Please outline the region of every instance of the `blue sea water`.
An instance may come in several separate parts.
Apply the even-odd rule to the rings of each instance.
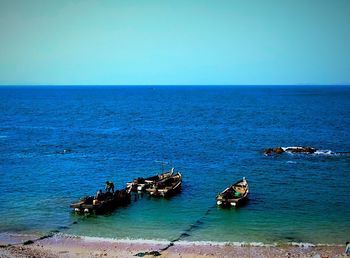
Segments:
[[[349,238],[350,218],[350,156],[346,154],[331,154],[327,152],[350,152],[350,87],[303,86],[207,87],[160,87],[0,87],[0,232],[47,232],[54,230],[73,235],[128,239],[173,240],[186,233],[184,240],[191,241],[288,243],[293,242],[324,243],[342,243]],[[105,216],[78,217],[71,212],[69,204],[85,195],[93,195],[108,180],[114,180],[117,189],[125,187],[125,183],[136,177],[153,175],[162,169],[157,161],[173,162],[176,169],[183,173],[183,191],[170,199],[133,198],[130,205]],[[247,206],[237,209],[222,209],[215,206],[215,194],[245,175],[252,191]],[[312,146],[324,151],[312,155],[286,154],[275,156],[264,156],[261,151],[265,148],[279,146]]]

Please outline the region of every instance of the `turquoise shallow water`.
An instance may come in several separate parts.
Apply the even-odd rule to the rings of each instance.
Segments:
[[[0,190],[3,196],[0,206],[0,231],[43,232],[54,230],[70,234],[101,237],[118,238],[172,240],[182,235],[184,241],[278,242],[343,243],[348,237],[347,229],[350,225],[350,156],[346,154],[328,154],[327,150],[343,152],[350,151],[350,87],[272,87],[263,86],[259,87],[131,87],[98,88],[94,87],[0,87]],[[130,205],[105,216],[78,217],[70,212],[69,204],[82,196],[95,193],[98,188],[102,188],[106,180],[113,180],[118,188],[124,187],[125,183],[135,177],[152,175],[161,169],[157,160],[172,161],[176,168],[183,173],[183,191],[169,200],[151,199],[145,196],[133,200]],[[251,190],[250,200],[246,206],[239,209],[226,210],[215,207],[215,196],[227,186],[244,176],[248,179]],[[268,147],[283,146],[303,146],[309,145],[324,150],[316,155],[295,155],[289,154],[273,157],[262,156],[261,150]]]

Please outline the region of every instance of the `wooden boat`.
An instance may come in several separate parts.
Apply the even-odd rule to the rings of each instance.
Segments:
[[[84,213],[89,214],[93,213],[98,214],[103,214],[112,211],[118,207],[126,205],[130,203],[131,198],[130,193],[124,189],[122,190],[118,190],[113,193],[108,192],[100,194],[99,197],[89,196],[82,198],[79,202],[70,204],[70,207],[73,208],[76,213]]]
[[[152,196],[159,197],[170,197],[170,196],[175,194],[181,190],[182,179],[182,175],[179,171],[178,173],[153,184],[152,185],[152,186],[145,190]]]
[[[231,207],[229,206],[237,207],[243,204],[247,201],[249,192],[249,188],[248,183],[244,177],[243,179],[230,186],[227,188],[216,197],[217,205],[224,207]]]
[[[158,175],[153,176],[146,178],[139,178],[135,179],[131,182],[128,182],[127,184],[127,188],[128,192],[144,191],[152,185],[164,179],[168,178],[172,176],[174,171],[174,168],[171,169],[171,170]]]

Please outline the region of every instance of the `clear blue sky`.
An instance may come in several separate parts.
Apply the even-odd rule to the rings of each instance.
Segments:
[[[203,0],[127,0],[123,1],[113,0],[90,1],[70,0],[0,0],[0,84],[47,84],[138,85],[176,85],[295,84],[350,84],[350,0]]]

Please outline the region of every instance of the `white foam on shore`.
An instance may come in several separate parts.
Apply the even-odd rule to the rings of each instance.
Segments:
[[[94,237],[88,236],[78,236],[59,233],[55,236],[65,238],[75,238],[80,239],[87,242],[97,242],[95,243],[104,242],[112,243],[133,244],[161,245],[167,246],[172,243],[173,245],[178,246],[228,246],[245,247],[249,246],[254,247],[276,247],[280,245],[286,245],[307,248],[311,247],[326,246],[343,246],[339,244],[314,244],[305,242],[297,242],[275,243],[252,242],[248,242],[242,241],[243,242],[215,241],[177,241],[173,242],[169,240],[161,239],[147,239],[115,238]]]
[[[245,246],[268,247],[275,246],[278,244],[267,244],[260,242],[230,242],[208,241],[177,241],[173,242],[169,240],[159,239],[138,239],[122,238],[124,239],[112,238],[95,237],[85,236],[76,236],[61,234],[62,237],[74,237],[79,238],[87,242],[104,242],[113,243],[136,244],[160,245],[167,245],[171,244],[183,246],[235,246],[239,247],[241,246]]]
[[[277,244],[267,244],[260,242],[226,242],[206,241],[177,241],[179,242],[175,242],[174,245],[191,246],[189,245],[200,246],[235,246],[240,247],[247,246],[266,247],[270,247],[277,246]]]
[[[345,245],[339,244],[320,244],[322,243],[316,244],[309,243],[297,242],[293,242],[291,243],[290,244],[290,245],[295,246],[308,248],[309,247],[333,247],[337,246],[338,247],[340,246],[341,247]]]
[[[83,240],[89,242],[104,242],[117,243],[136,244],[152,244],[167,245],[171,243],[172,242],[168,240],[156,239],[135,239],[125,238],[121,239],[113,238],[93,237],[87,236],[78,236]]]
[[[310,243],[305,243],[299,242],[301,243],[296,242],[292,242],[291,245],[293,246],[304,247],[308,248],[309,247],[313,247],[318,246]]]

